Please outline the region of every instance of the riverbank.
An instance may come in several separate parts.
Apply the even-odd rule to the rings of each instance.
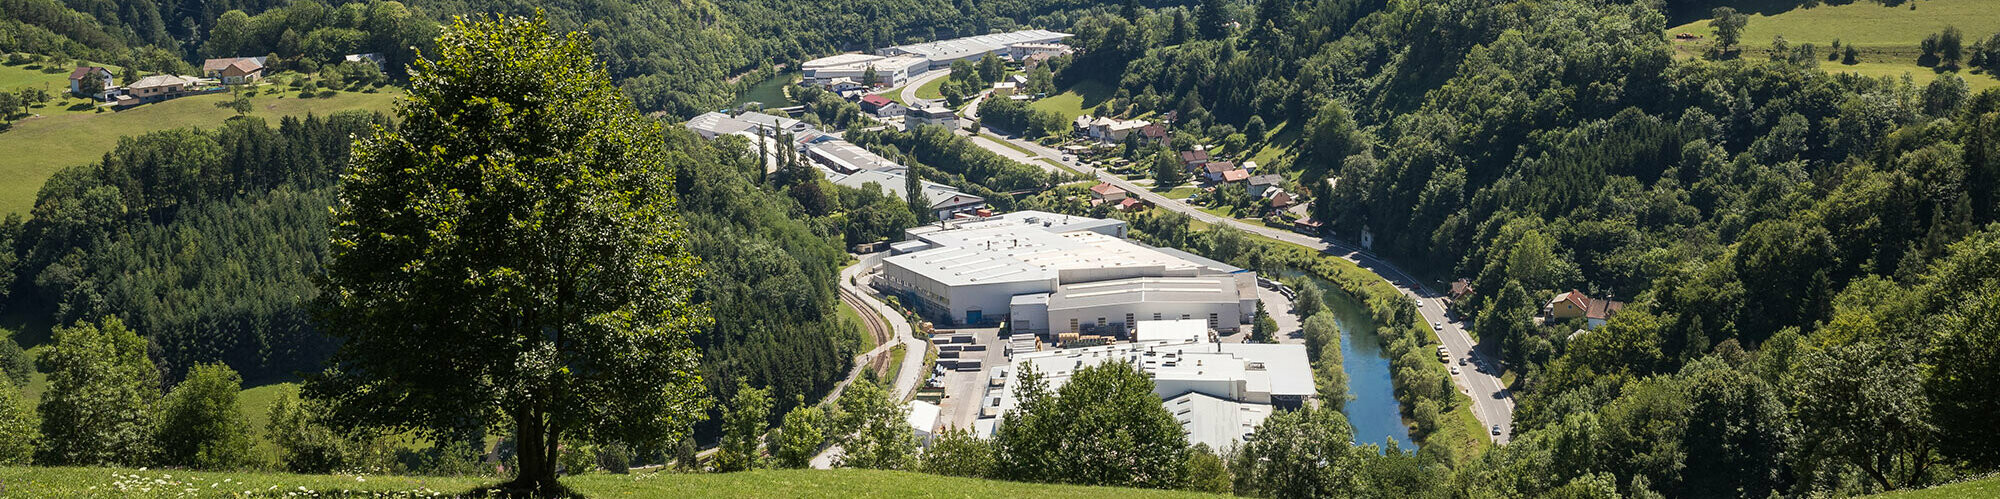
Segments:
[[[1460,464],[1484,452],[1492,443],[1471,410],[1472,400],[1456,389],[1445,364],[1436,361],[1435,350],[1441,344],[1434,330],[1424,322],[1414,303],[1384,278],[1349,260],[1250,232],[1216,227],[1188,219],[1182,227],[1158,227],[1161,217],[1139,217],[1133,221],[1136,237],[1150,244],[1174,247],[1271,275],[1285,275],[1292,272],[1313,276],[1354,299],[1376,325],[1400,413],[1406,421],[1410,439],[1429,452],[1439,453]]]

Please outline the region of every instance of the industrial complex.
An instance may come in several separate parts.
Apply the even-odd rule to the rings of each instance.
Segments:
[[[893,46],[876,50],[874,54],[844,53],[807,61],[799,65],[805,83],[815,85],[829,85],[843,79],[867,85],[899,86],[918,75],[934,69],[945,68],[958,61],[974,62],[988,55],[1010,60],[1023,60],[1038,55],[1067,53],[1072,49],[1057,43],[1073,35],[1037,29],[965,37],[917,44]],[[874,81],[866,80],[872,70]]]

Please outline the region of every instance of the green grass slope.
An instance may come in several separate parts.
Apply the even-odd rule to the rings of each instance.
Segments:
[[[0,175],[0,217],[9,212],[28,213],[44,181],[55,172],[65,167],[93,162],[114,149],[120,137],[180,127],[213,127],[234,116],[234,111],[215,106],[231,97],[227,94],[208,94],[143,105],[126,111],[66,113],[34,111],[44,116],[17,121],[10,130],[0,134]],[[352,109],[388,112],[399,93],[390,89],[375,93],[342,92],[331,98],[300,99],[295,92],[274,92],[283,87],[267,86],[258,96],[251,98],[255,109],[250,115],[275,123],[283,115],[325,114]]]
[[[862,470],[764,470],[726,474],[641,473],[628,475],[595,474],[563,478],[563,483],[586,497],[814,498],[827,497],[1014,497],[1056,498],[1065,497],[1213,497],[1194,493],[1133,489],[1033,484],[946,477],[905,472]],[[370,495],[380,493],[419,495],[453,495],[496,483],[494,479],[478,477],[428,477],[357,475],[307,475],[241,472],[232,473],[66,467],[0,467],[0,481],[9,497],[219,497],[303,495]]]
[[[1967,481],[1924,489],[1893,492],[1879,495],[1875,497],[1895,499],[1978,499],[2000,497],[2000,475],[1980,479]]]
[[[1964,32],[1966,46],[2000,31],[2000,4],[1990,0],[1922,0],[1890,8],[1871,0],[1858,0],[1851,3],[1792,9],[1770,14],[1760,13],[1751,14],[1741,37],[1744,57],[1765,57],[1774,38],[1781,35],[1793,46],[1812,43],[1824,57],[1835,39],[1859,47],[1860,64],[1848,65],[1822,60],[1821,67],[1830,72],[1847,72],[1873,77],[1911,75],[1916,84],[1923,85],[1936,78],[1935,69],[1918,65],[1919,43],[1928,35],[1942,31],[1946,26],[1954,26]],[[1691,42],[1676,41],[1675,46],[1683,57],[1701,53],[1714,38],[1706,19],[1668,28],[1667,34],[1691,33],[1703,36],[1703,40]],[[1993,75],[1960,73],[1974,91],[2000,87],[2000,80]]]

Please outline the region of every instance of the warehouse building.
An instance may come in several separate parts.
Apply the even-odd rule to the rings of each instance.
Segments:
[[[934,219],[950,219],[962,213],[977,211],[987,206],[985,198],[962,192],[950,186],[930,181],[921,181],[923,195]],[[835,184],[857,189],[869,189],[869,184],[879,187],[886,195],[899,199],[908,199],[906,170],[896,169],[875,170],[865,169],[849,174],[830,173],[827,179]]]
[[[829,137],[824,137],[806,146],[805,151],[807,156],[835,173],[850,174],[865,170],[902,170],[903,166],[853,143]]]
[[[1085,333],[1125,336],[1138,320],[1189,318],[1204,320],[1220,331],[1235,331],[1255,313],[1255,273],[1221,270],[1124,239],[1126,228],[1122,222],[1035,212],[947,222],[906,231],[909,240],[891,246],[898,254],[884,259],[884,270],[877,284],[903,297],[904,302],[945,325],[977,325],[1007,322],[1014,331],[1042,334]]]
[[[804,62],[800,66],[804,83],[823,86],[830,85],[836,80],[845,79],[865,85],[902,86],[910,79],[927,71],[932,67],[929,60],[919,56],[905,55],[890,56],[850,53],[820,58]],[[871,67],[874,72],[874,81],[865,81]]]
[[[975,62],[989,54],[1002,58],[1010,58],[1013,54],[1013,46],[1019,44],[1052,44],[1073,36],[1068,34],[1045,30],[1035,29],[973,36],[915,44],[889,47],[878,50],[877,55],[888,56],[907,55],[921,57],[929,62],[929,69],[946,68],[956,61]]]

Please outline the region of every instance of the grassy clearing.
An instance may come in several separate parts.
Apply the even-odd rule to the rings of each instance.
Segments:
[[[251,436],[254,443],[253,454],[270,462],[275,462],[279,451],[277,446],[271,438],[268,430],[270,409],[280,395],[290,393],[295,395],[297,391],[297,383],[278,383],[244,389],[238,393],[238,408],[246,417],[250,424]]]
[[[1067,120],[1072,121],[1078,116],[1088,113],[1087,109],[1094,108],[1111,97],[1115,89],[1107,85],[1093,81],[1085,81],[1063,92],[1033,102],[1029,107],[1055,112],[1062,115]]]
[[[859,313],[865,313],[856,310],[843,300],[837,310],[838,315],[844,320],[854,324],[860,333],[861,351],[871,350],[879,344],[872,333],[867,330],[866,323]]]
[[[1268,133],[1269,137],[1250,159],[1262,168],[1272,166],[1281,158],[1289,154],[1291,145],[1295,143],[1300,132],[1298,127],[1291,127],[1289,121],[1278,124],[1270,129]]]
[[[892,383],[896,379],[900,372],[904,358],[907,352],[907,347],[903,345],[899,344],[892,347],[889,353],[889,361],[885,370],[882,374],[880,378],[886,382]]]
[[[1160,193],[1171,199],[1185,199],[1197,192],[1200,192],[1200,188],[1189,185],[1182,185]],[[1154,192],[1160,192],[1157,188]]]
[[[1990,476],[1983,478],[1918,490],[1900,491],[1881,494],[1875,497],[1901,499],[1967,499],[2000,497],[2000,476]]]
[[[2000,32],[2000,11],[1991,0],[1926,0],[1895,7],[1886,7],[1877,2],[1859,1],[1842,5],[1827,5],[1811,8],[1795,8],[1779,12],[1752,12],[1741,38],[1744,58],[1766,58],[1773,39],[1782,35],[1792,47],[1811,43],[1825,55],[1835,40],[1858,47],[1858,63],[1849,65],[1823,60],[1820,67],[1829,73],[1844,72],[1865,76],[1899,78],[1908,73],[1916,85],[1926,85],[1939,75],[1935,68],[1918,65],[1919,42],[1927,36],[1941,31],[1948,26],[1956,26],[1964,33],[1966,46]],[[1703,41],[1674,42],[1677,57],[1693,57],[1703,53],[1713,39],[1713,30],[1706,19],[1668,28],[1667,34],[1691,33],[1703,36]],[[2000,79],[1994,75],[1959,72],[1974,92],[2000,87]]]
[[[1862,47],[1915,47],[1927,35],[1941,31],[1948,26],[1955,26],[1965,33],[1966,45],[2000,31],[2000,11],[1991,0],[1924,0],[1890,8],[1874,1],[1857,1],[1841,5],[1826,5],[1810,8],[1796,8],[1774,13],[1752,12],[1740,38],[1745,46],[1768,46],[1776,36],[1783,36],[1793,45],[1812,43],[1824,49],[1836,39]],[[1670,28],[1668,34],[1693,33],[1712,38],[1713,32],[1706,19]]]
[[[726,474],[643,473],[626,475],[598,474],[565,477],[562,482],[586,497],[632,496],[637,497],[904,497],[945,495],[963,497],[1209,497],[1199,494],[1169,491],[1036,484],[956,478],[905,472],[843,469],[839,470],[765,470]],[[25,497],[226,497],[298,495],[456,495],[499,482],[493,478],[354,475],[310,475],[240,472],[231,473],[107,468],[0,467],[0,483],[7,483],[7,492]]]
[[[0,150],[9,152],[0,156],[0,213],[29,211],[43,182],[60,168],[93,162],[114,149],[120,137],[182,127],[213,127],[235,116],[234,111],[216,107],[216,103],[230,99],[229,94],[208,94],[143,105],[125,111],[47,116],[18,121],[10,131],[0,132]],[[281,116],[325,115],[351,109],[387,112],[401,92],[389,89],[374,94],[343,92],[331,98],[300,99],[293,93],[272,92],[276,87],[266,87],[265,91],[251,98],[255,109],[250,116],[261,118],[274,125]]]
[[[949,77],[942,77],[933,79],[924,83],[916,89],[915,94],[918,99],[932,100],[945,98],[941,91],[941,86],[952,78]]]

